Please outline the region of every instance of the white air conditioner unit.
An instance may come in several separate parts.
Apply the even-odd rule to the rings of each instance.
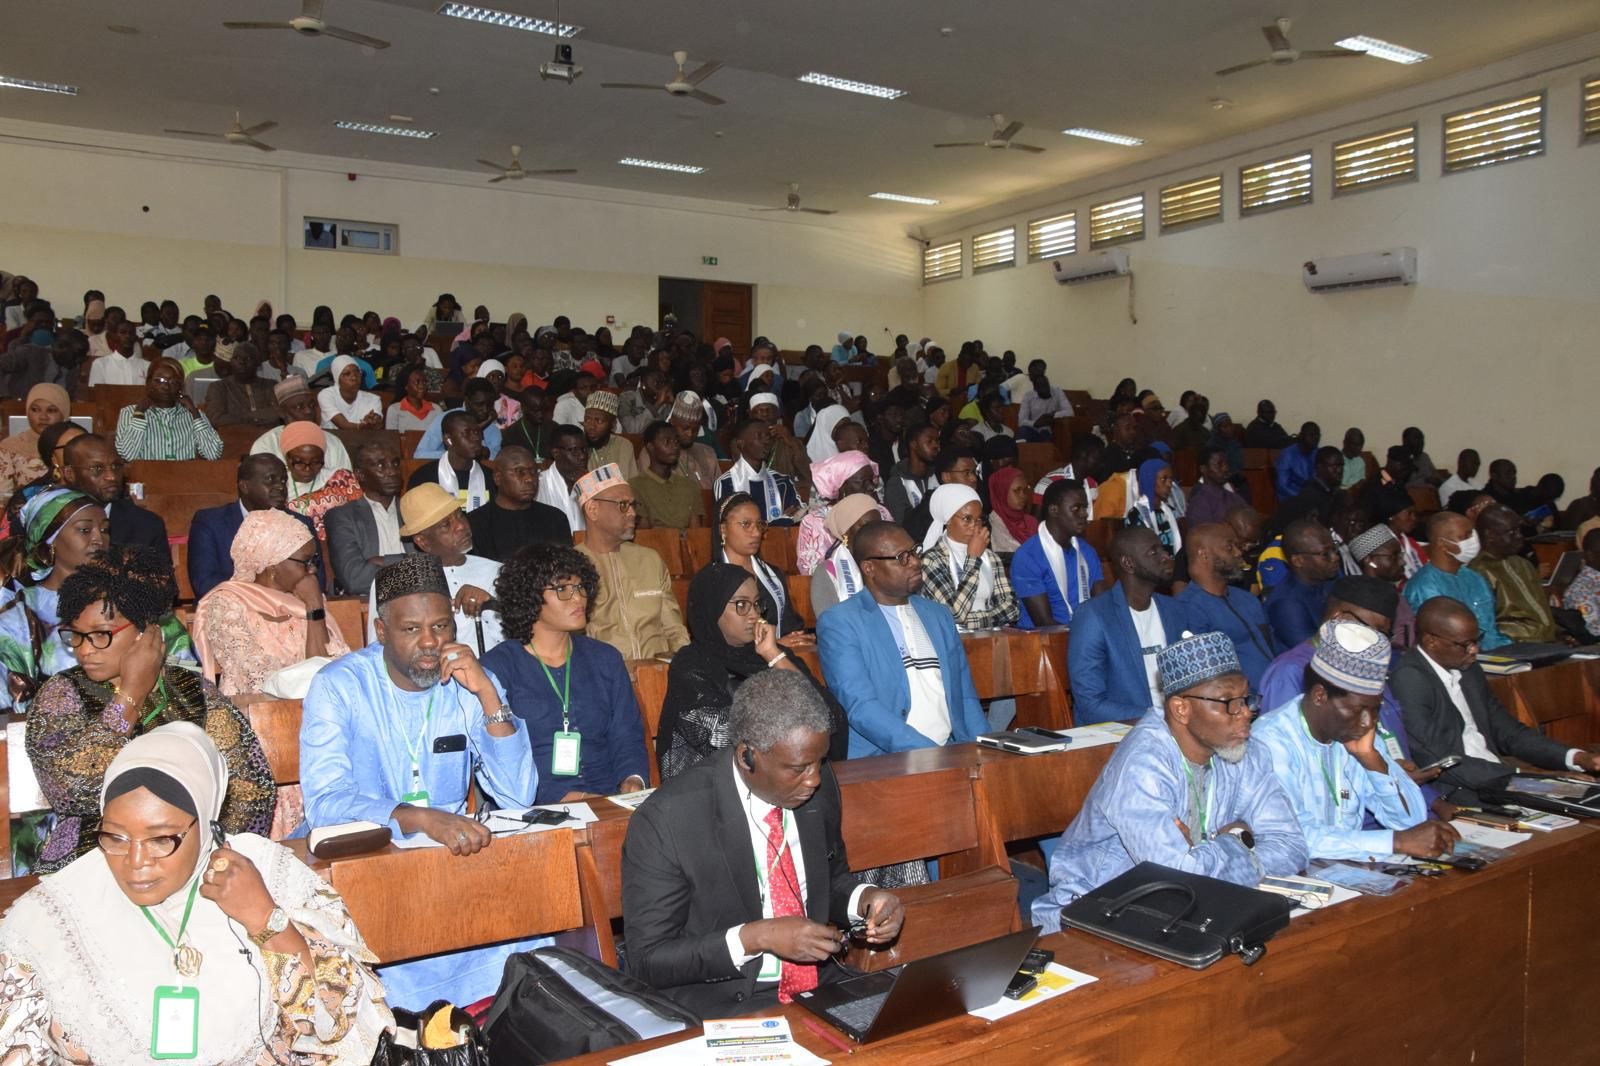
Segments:
[[[1408,285],[1416,283],[1417,255],[1415,248],[1406,247],[1387,251],[1311,260],[1303,264],[1302,276],[1306,288],[1312,292],[1326,292],[1393,285]]]
[[[1054,278],[1058,284],[1068,285],[1112,277],[1128,275],[1131,271],[1128,253],[1125,248],[1118,247],[1102,252],[1077,255],[1053,261]]]

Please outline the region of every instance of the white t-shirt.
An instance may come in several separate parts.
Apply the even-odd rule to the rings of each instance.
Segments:
[[[315,374],[316,368],[321,361],[332,356],[334,352],[323,352],[313,348],[306,348],[295,353],[292,365],[300,370],[309,378]]]
[[[1167,642],[1162,622],[1156,605],[1153,601],[1144,611],[1129,608],[1143,655],[1144,665],[1151,696],[1151,707],[1160,707],[1164,702],[1160,687],[1157,664],[1157,655]]]
[[[145,383],[150,363],[140,356],[126,357],[114,352],[94,359],[90,367],[89,385],[141,385]]]
[[[341,414],[354,426],[360,427],[361,420],[371,413],[383,414],[382,402],[376,394],[359,390],[353,401],[345,403],[336,385],[322,389],[317,398],[318,406],[321,413],[321,426],[325,429],[337,428],[332,420],[334,415]]]

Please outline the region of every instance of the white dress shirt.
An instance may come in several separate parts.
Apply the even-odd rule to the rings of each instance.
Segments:
[[[1492,750],[1477,725],[1461,686],[1461,671],[1445,668],[1433,660],[1424,649],[1421,656],[1439,677],[1463,721],[1463,742],[1464,754],[1468,757],[1499,763],[1504,761]],[[1583,772],[1575,761],[1581,750],[1573,747],[1566,752],[1567,769]]]
[[[136,343],[134,356],[127,357],[115,352],[94,359],[90,366],[89,385],[141,385],[145,383],[150,363],[139,354],[142,349]]]
[[[491,609],[481,611],[476,620],[459,610],[454,612],[457,631],[455,641],[467,646],[480,656],[498,645],[503,639],[499,612]],[[499,562],[468,554],[460,565],[443,567],[452,598],[466,585],[473,585],[493,595],[495,588],[495,579],[502,567]],[[376,597],[376,581],[369,590],[369,615],[367,638],[369,644],[378,643],[374,623],[378,616]],[[483,647],[478,647],[477,619],[483,622]]]
[[[378,554],[386,556],[403,554],[404,548],[399,530],[400,526],[397,498],[391,500],[388,507],[381,506],[370,497],[364,497],[373,513],[379,540]]]
[[[567,517],[570,529],[574,531],[586,529],[583,513],[575,498],[573,491],[553,462],[540,476],[537,502],[549,505],[563,512]]]

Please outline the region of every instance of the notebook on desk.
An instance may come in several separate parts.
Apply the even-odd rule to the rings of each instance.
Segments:
[[[1558,662],[1570,656],[1575,649],[1565,644],[1555,643],[1515,642],[1495,648],[1492,652],[1479,652],[1478,662],[1486,667],[1493,664],[1525,663],[1535,666]]]

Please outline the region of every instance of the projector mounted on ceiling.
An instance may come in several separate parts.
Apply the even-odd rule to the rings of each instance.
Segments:
[[[557,36],[553,60],[539,65],[538,72],[542,80],[561,80],[570,85],[582,75],[584,69],[573,62],[573,50],[570,44],[561,43],[559,34],[561,26],[559,2],[555,6],[555,24]]]

